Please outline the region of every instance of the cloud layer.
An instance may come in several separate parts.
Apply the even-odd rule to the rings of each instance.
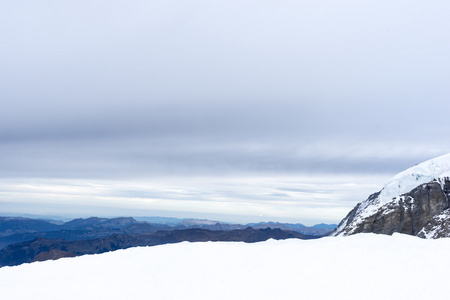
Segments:
[[[371,175],[386,178],[418,162],[448,152],[450,144],[445,138],[448,129],[445,112],[449,110],[450,40],[444,34],[450,31],[448,19],[450,5],[442,0],[431,4],[418,1],[253,1],[163,1],[73,1],[56,2],[42,1],[6,1],[0,4],[0,66],[0,176],[5,179],[31,178],[52,180],[62,178],[91,182],[114,180],[130,184],[144,178],[160,178],[161,189],[166,191],[176,177],[210,177],[218,182],[243,177],[260,183],[259,188],[282,204],[286,191],[270,190],[262,178],[298,178],[297,184],[311,183],[306,179],[328,176],[331,185],[337,177],[354,178]],[[249,199],[259,194],[254,187],[253,195],[226,196],[230,204],[235,199]],[[261,206],[277,215],[275,206],[261,198]],[[201,206],[176,203],[181,208],[195,212]],[[339,198],[331,196],[340,189],[330,189],[328,199],[338,206]],[[202,180],[192,181],[192,188],[201,188]],[[16,201],[9,193],[2,201]],[[215,194],[220,188],[216,184],[209,192]],[[171,200],[173,195],[168,193],[162,198]],[[235,179],[235,189],[239,191],[239,180]]]

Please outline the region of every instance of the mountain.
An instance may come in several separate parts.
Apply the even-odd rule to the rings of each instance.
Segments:
[[[115,234],[105,238],[89,240],[67,241],[60,239],[55,239],[37,238],[31,241],[10,245],[0,250],[0,267],[17,265],[42,260],[76,256],[87,254],[94,254],[101,253],[138,246],[152,246],[171,243],[177,243],[185,241],[194,242],[219,241],[228,241],[252,243],[272,239],[276,240],[293,238],[302,239],[313,239],[318,237],[308,236],[295,232],[284,231],[279,229],[254,229],[249,227],[243,230],[231,230],[227,231],[219,230],[214,231],[196,228],[192,229],[164,231],[158,231],[155,233],[150,233],[130,235],[121,235]]]
[[[337,226],[336,224],[327,224],[321,223],[310,227],[310,228],[315,229],[325,229],[329,231],[333,231],[333,230],[338,227]]]
[[[179,225],[184,219],[169,217],[161,217],[155,216],[157,217],[133,217],[135,220],[140,221],[157,224],[161,224],[173,226]]]
[[[89,217],[91,218],[84,219],[80,218],[67,222],[60,226],[61,229],[78,230],[86,230],[100,228],[122,228],[133,224],[137,224],[139,222],[134,219],[130,217],[124,218],[126,217],[112,218],[105,218]]]
[[[159,230],[179,230],[196,228],[200,228],[210,230],[221,230],[225,231],[234,230],[242,230],[250,226],[259,229],[271,228],[273,229],[278,228],[289,231],[294,231],[305,235],[324,236],[333,230],[319,227],[321,228],[315,228],[322,225],[316,225],[312,227],[307,227],[301,224],[291,224],[268,222],[269,223],[237,224],[231,224],[217,221],[193,219],[182,219],[153,217],[143,218],[149,221],[162,222],[162,224],[139,221],[131,217],[107,218],[101,218],[93,217],[85,219],[75,219],[64,223],[59,221],[55,222],[50,220],[39,220],[17,217],[0,217],[0,249],[13,244],[31,241],[37,238],[58,239],[62,239],[67,241],[88,240],[107,238],[114,234],[137,234],[155,232]],[[326,226],[333,226],[334,230],[335,225],[325,225]]]
[[[390,235],[395,232],[407,234],[425,238],[438,238],[450,236],[449,226],[450,222],[449,200],[450,192],[450,153],[416,165],[398,174],[388,181],[382,190],[369,196],[367,200],[357,204],[340,223],[338,227],[332,234],[336,236],[343,235],[345,236],[363,232],[370,232]]]
[[[331,225],[321,224],[310,227],[300,224],[293,224],[273,222],[266,222],[245,224],[233,224],[222,222],[203,219],[184,219],[153,217],[146,217],[147,222],[143,221],[139,221],[130,217],[106,218],[91,217],[86,219],[79,218],[66,222],[47,220],[42,220],[18,217],[0,217],[0,249],[12,244],[30,241],[36,238],[63,239],[69,241],[92,239],[105,238],[115,234],[135,234],[151,232],[155,232],[159,230],[178,230],[194,228],[199,228],[211,230],[233,230],[244,229],[248,227],[252,227],[256,229],[274,228],[279,228],[283,230],[293,231],[307,235],[324,236],[334,229],[337,225]],[[147,221],[162,222],[160,223],[150,223]]]
[[[139,224],[139,222],[132,218],[101,218],[93,217],[85,219],[77,219],[67,222],[60,222],[49,220],[34,219],[19,217],[0,217],[0,237],[10,236],[14,234],[21,234],[32,233],[47,232],[61,230],[88,230],[114,228],[122,228],[137,224]]]
[[[263,228],[273,228],[271,229],[278,228],[284,230],[293,231],[301,233],[306,235],[323,236],[328,234],[338,226],[334,224],[318,224],[311,227],[308,227],[304,225],[299,223],[295,224],[288,223],[268,222],[262,222],[258,223],[250,223],[246,225],[256,229]]]
[[[243,224],[234,224],[204,219],[184,219],[179,222],[175,228],[179,229],[186,228],[201,228],[211,230],[227,230],[244,229],[250,227],[257,229],[263,229],[267,228],[276,229],[280,229],[290,231],[294,231],[306,235],[323,236],[328,234],[334,230],[338,226],[335,224],[319,224],[309,227],[299,223],[294,224],[290,223],[268,222],[251,223]]]
[[[24,233],[28,233],[48,231],[57,230],[59,226],[49,221],[43,220],[33,219],[18,217],[0,217],[0,237],[8,236],[13,234]]]
[[[113,219],[91,217],[87,219],[77,219],[58,225],[53,224],[46,221],[23,218],[0,218],[0,249],[12,244],[30,241],[38,237],[52,239],[62,239],[70,241],[105,238],[115,234],[134,234],[150,232],[155,232],[159,230],[171,230],[173,227],[161,224],[152,224],[145,222],[138,222],[132,218],[111,218]]]

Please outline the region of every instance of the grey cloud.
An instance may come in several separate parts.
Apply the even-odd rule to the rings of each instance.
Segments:
[[[278,197],[287,198],[288,198],[292,197],[285,193],[272,193],[267,195],[270,197]]]
[[[324,194],[328,194],[332,192],[328,190],[318,190],[317,187],[313,188],[297,188],[283,187],[279,187],[281,188],[277,188],[277,190],[289,192],[296,192],[305,193]]]
[[[370,99],[382,105],[392,103],[387,112],[399,101],[407,107],[410,102],[443,100],[441,90],[449,91],[443,75],[448,66],[444,57],[450,42],[428,33],[435,30],[444,31],[449,25],[436,18],[431,23],[428,9],[422,17],[429,23],[428,30],[417,26],[414,17],[419,11],[411,5],[391,15],[385,14],[378,4],[370,12],[357,4],[350,11],[331,2],[326,5],[310,5],[302,2],[262,7],[258,2],[210,4],[204,1],[195,1],[187,5],[181,1],[165,1],[164,5],[153,1],[134,1],[130,7],[101,1],[91,4],[86,2],[54,3],[44,7],[31,0],[27,11],[17,4],[7,5],[2,16],[5,40],[2,57],[5,67],[1,73],[6,98],[17,104],[22,114],[28,105],[32,108],[26,117],[52,110],[57,114],[66,115],[65,107],[75,114],[100,114],[116,109],[120,111],[128,105],[138,110],[146,107],[148,102],[186,102],[232,101],[265,100],[276,101],[287,98],[298,101],[315,102],[326,113],[328,105],[338,102],[350,108]]]
[[[338,174],[353,173],[369,174],[374,173],[396,173],[428,158],[426,152],[407,156],[402,154],[384,157],[376,157],[377,151],[361,156],[352,155],[351,151],[358,150],[358,146],[339,149],[340,153],[336,155],[338,146],[329,143],[331,149],[327,152],[313,153],[320,151],[321,146],[299,154],[298,151],[303,149],[302,145],[294,147],[289,144],[274,145],[252,144],[215,140],[214,141],[189,138],[168,139],[148,139],[92,138],[54,141],[3,143],[1,151],[0,163],[2,167],[0,173],[1,177],[16,176],[50,177],[133,178],[164,175],[215,176],[246,174],[325,174],[334,173]]]
[[[251,174],[256,176],[294,174],[394,174],[414,164],[449,151],[450,142],[445,140],[449,129],[445,112],[450,110],[448,78],[450,43],[442,34],[450,31],[447,2],[431,5],[417,1],[379,1],[370,3],[354,1],[288,1],[284,2],[238,1],[177,0],[157,1],[78,1],[50,2],[30,1],[8,1],[0,4],[0,66],[0,173],[1,177],[130,178],[165,176],[233,176],[237,174]],[[125,189],[124,194],[141,195]]]

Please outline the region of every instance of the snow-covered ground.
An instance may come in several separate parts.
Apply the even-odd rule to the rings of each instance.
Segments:
[[[318,240],[298,240],[270,241],[252,244],[232,242],[184,243],[149,247],[135,248],[102,254],[35,263],[0,269],[0,294],[2,299],[448,299],[448,273],[450,262],[447,258],[450,248],[450,239],[426,240],[415,237],[397,234],[390,236],[367,234],[360,234],[348,237],[331,237]]]

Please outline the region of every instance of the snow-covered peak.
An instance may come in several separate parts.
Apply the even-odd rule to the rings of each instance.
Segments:
[[[394,176],[383,188],[379,196],[379,204],[384,204],[390,202],[396,197],[409,192],[416,187],[423,184],[446,177],[450,177],[450,153],[439,157],[434,158],[414,166]]]
[[[430,213],[439,213],[441,209],[448,209],[448,203],[447,196],[442,195],[442,199],[437,196],[433,199],[434,202],[432,211],[424,211],[416,209],[424,202],[430,201],[430,199],[421,199],[420,194],[417,199],[405,195],[421,185],[429,183],[435,180],[440,184],[440,188],[444,191],[450,177],[450,153],[442,156],[432,159],[416,165],[398,174],[388,181],[380,192],[372,195],[367,199],[356,206],[341,222],[333,235],[349,235],[360,232],[392,233],[392,230],[398,230],[393,227],[396,219],[401,222],[405,211],[408,211],[407,215],[411,222],[416,222],[414,226],[420,230],[429,220]],[[405,232],[410,231],[416,234],[417,232],[405,225]],[[414,210],[414,216],[411,215]]]

